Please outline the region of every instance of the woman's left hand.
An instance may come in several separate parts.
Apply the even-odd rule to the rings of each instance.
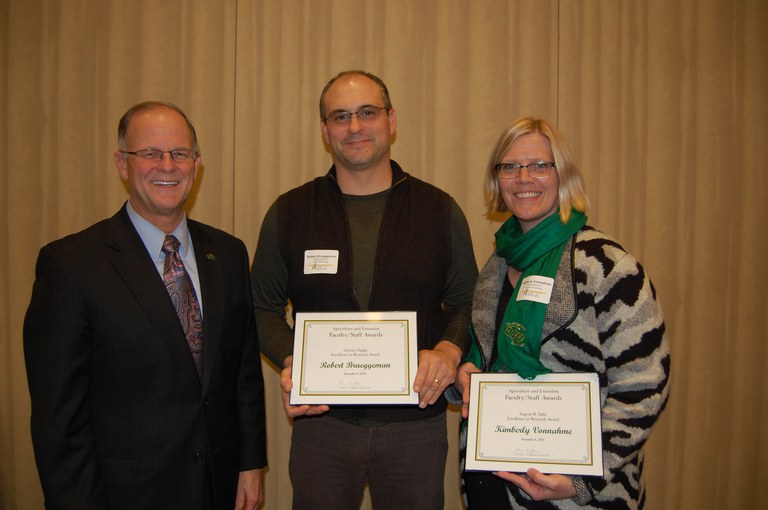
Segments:
[[[535,469],[532,468],[527,471],[527,476],[506,472],[502,472],[494,473],[499,477],[512,483],[524,491],[535,501],[565,499],[576,496],[576,490],[570,477],[565,475],[555,474],[546,475]]]
[[[461,413],[462,418],[467,419],[468,415],[470,390],[470,374],[481,371],[472,362],[467,362],[458,367],[456,380],[454,386],[458,392],[462,394],[462,399],[463,403]]]

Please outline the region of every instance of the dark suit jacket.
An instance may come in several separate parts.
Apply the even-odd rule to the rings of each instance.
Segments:
[[[123,207],[115,216],[41,248],[37,264],[35,282],[24,325],[24,346],[32,408],[31,427],[37,465],[48,509],[117,509],[202,508],[205,466],[210,466],[217,509],[233,509],[238,472],[266,466],[263,380],[252,309],[246,248],[240,240],[212,227],[188,220],[199,272],[204,318],[203,378],[199,378],[175,310],[155,266]]]

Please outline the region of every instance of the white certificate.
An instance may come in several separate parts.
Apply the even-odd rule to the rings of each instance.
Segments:
[[[417,353],[416,312],[352,312],[348,313],[297,313],[296,318],[292,372],[293,376],[293,386],[290,397],[290,404],[418,404],[418,394],[412,390],[418,362]]]
[[[467,442],[466,470],[523,472],[532,467],[542,472],[578,475],[603,475],[599,382],[597,373],[562,373],[541,375],[530,381],[509,373],[472,373],[470,387],[470,400]]]

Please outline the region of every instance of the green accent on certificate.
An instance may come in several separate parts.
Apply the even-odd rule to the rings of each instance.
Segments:
[[[594,373],[553,373],[541,375],[530,381],[509,373],[472,373],[470,385],[470,403],[468,420],[466,470],[524,472],[531,467],[548,474],[554,473],[576,475],[603,475],[600,399],[598,375]]]
[[[347,312],[343,313],[297,313],[294,331],[294,349],[292,370],[293,386],[290,397],[290,404],[418,404],[418,394],[412,390],[418,364],[416,322],[416,312]]]

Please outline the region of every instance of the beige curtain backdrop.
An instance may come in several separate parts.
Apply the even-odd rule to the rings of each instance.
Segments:
[[[618,238],[647,267],[663,304],[673,356],[671,400],[647,447],[648,509],[768,508],[768,290],[762,259],[767,247],[762,207],[768,199],[768,184],[762,156],[767,140],[763,130],[768,113],[768,4],[763,0],[117,0],[0,0],[0,310],[0,509],[40,509],[44,506],[28,429],[30,408],[22,350],[22,324],[34,276],[34,261],[40,246],[115,213],[127,196],[112,164],[118,118],[131,104],[148,99],[170,100],[185,109],[197,126],[205,165],[190,205],[190,215],[240,236],[253,254],[263,214],[278,194],[326,171],[330,161],[320,138],[317,100],[325,81],[342,69],[363,68],[381,75],[388,84],[400,123],[392,155],[410,172],[443,188],[455,197],[469,219],[478,265],[485,263],[498,224],[483,217],[482,171],[492,145],[503,127],[520,115],[544,116],[559,125],[569,140],[585,176],[593,207],[589,223]],[[290,509],[291,488],[286,469],[291,429],[278,398],[277,372],[265,363],[270,467],[266,477],[266,509]],[[446,509],[460,509],[456,441],[458,416],[454,409],[449,415],[451,447],[446,476]]]

